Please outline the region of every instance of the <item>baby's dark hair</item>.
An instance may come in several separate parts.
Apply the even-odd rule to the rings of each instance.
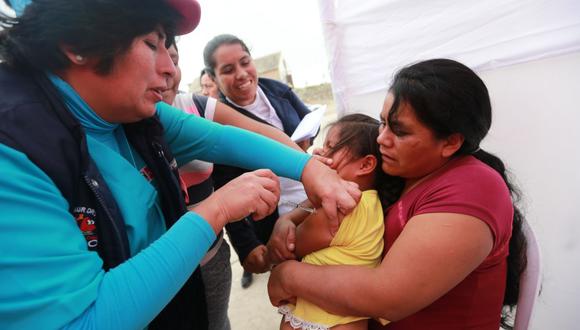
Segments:
[[[344,148],[348,150],[351,159],[357,159],[369,155],[373,155],[377,160],[377,165],[375,169],[375,188],[378,192],[384,207],[387,207],[396,201],[400,196],[404,182],[402,178],[390,176],[382,171],[382,159],[377,141],[380,123],[378,120],[363,114],[358,113],[346,115],[342,117],[328,126],[328,130],[334,128],[338,128],[338,142],[328,152],[325,156],[330,157],[338,151]]]

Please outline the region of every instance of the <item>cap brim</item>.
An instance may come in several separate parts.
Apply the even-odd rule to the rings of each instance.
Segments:
[[[182,18],[177,24],[176,29],[176,35],[183,35],[189,33],[195,29],[199,23],[201,15],[201,9],[199,3],[195,0],[166,0],[168,4],[177,10],[182,17]]]

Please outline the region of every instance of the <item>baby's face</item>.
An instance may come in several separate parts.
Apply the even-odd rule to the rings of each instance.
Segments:
[[[336,170],[339,176],[346,180],[353,180],[352,163],[352,157],[347,147],[344,147],[336,151],[330,156],[330,151],[336,146],[339,141],[340,133],[340,127],[334,126],[329,130],[327,134],[323,145],[322,152],[321,156],[327,157],[332,159],[332,164],[330,167],[335,170]]]

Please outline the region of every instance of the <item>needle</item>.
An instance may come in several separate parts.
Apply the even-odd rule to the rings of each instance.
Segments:
[[[281,204],[284,205],[290,206],[295,208],[300,209],[309,213],[313,214],[316,210],[317,209],[303,206],[299,203],[297,203],[289,201],[281,201]]]

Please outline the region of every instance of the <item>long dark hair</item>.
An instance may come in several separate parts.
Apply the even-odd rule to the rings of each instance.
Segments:
[[[458,62],[447,59],[435,59],[418,63],[402,69],[395,76],[390,91],[394,97],[394,102],[388,116],[388,123],[396,117],[400,105],[404,102],[411,105],[418,119],[433,131],[437,138],[444,138],[455,133],[460,133],[464,138],[463,144],[455,155],[472,155],[497,171],[506,183],[512,197],[514,212],[511,238],[509,244],[509,255],[507,259],[508,266],[506,288],[503,304],[510,307],[504,310],[502,317],[502,327],[511,328],[507,321],[513,306],[517,303],[520,277],[526,266],[526,259],[525,252],[527,243],[521,227],[525,219],[516,205],[521,195],[519,191],[511,181],[504,164],[498,157],[481,149],[480,143],[487,133],[491,125],[492,119],[491,105],[488,91],[483,81],[468,67]]]
[[[336,121],[329,124],[327,130],[334,128],[338,129],[338,142],[329,150],[325,156],[329,157],[341,149],[346,148],[353,159],[357,159],[369,155],[373,155],[377,160],[377,165],[375,169],[375,188],[378,192],[382,204],[385,209],[398,199],[403,188],[404,183],[402,178],[392,176],[387,174],[381,169],[382,159],[377,142],[380,122],[378,120],[363,114],[358,113],[346,115]]]
[[[100,60],[96,66],[96,73],[105,74],[110,72],[117,57],[124,54],[130,47],[134,38],[154,31],[158,26],[162,26],[167,37],[167,48],[173,43],[177,23],[180,14],[163,0],[75,0],[34,0],[18,18],[0,16],[0,25],[6,28],[0,34],[0,58],[11,66],[54,72],[67,68],[70,62],[61,49],[62,46],[70,47],[70,51],[83,56],[92,56]]]
[[[251,56],[250,50],[247,46],[242,40],[235,36],[230,34],[222,34],[216,36],[209,41],[204,48],[203,55],[206,74],[207,73],[214,81],[216,76],[215,71],[216,62],[214,56],[216,50],[222,45],[226,45],[239,44],[245,52],[246,52]]]

